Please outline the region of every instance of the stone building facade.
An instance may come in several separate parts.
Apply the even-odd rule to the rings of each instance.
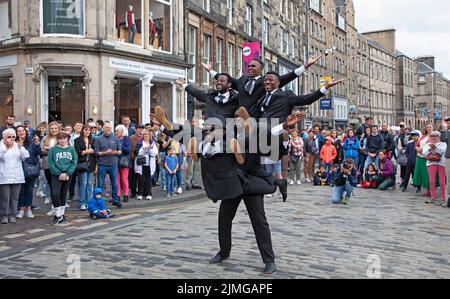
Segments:
[[[2,1],[0,6],[7,9],[9,32],[0,43],[0,83],[1,119],[7,114],[15,114],[18,120],[29,119],[34,126],[43,121],[62,121],[70,124],[76,121],[84,121],[90,118],[119,122],[120,115],[129,114],[135,123],[149,123],[149,115],[153,105],[160,105],[168,109],[176,122],[183,122],[186,117],[184,94],[175,89],[175,79],[186,77],[188,65],[185,61],[184,42],[184,9],[182,0],[157,1],[153,0],[115,0],[95,1],[77,0],[57,2],[48,0],[34,1]],[[130,18],[136,27],[129,32],[126,28],[128,7],[133,4],[134,19]]]
[[[396,109],[397,113],[396,124],[399,124],[401,122],[405,122],[408,127],[415,127],[415,117],[416,113],[415,100],[415,92],[414,87],[416,83],[415,67],[414,60],[402,53],[398,51],[396,53],[397,68],[396,69]]]

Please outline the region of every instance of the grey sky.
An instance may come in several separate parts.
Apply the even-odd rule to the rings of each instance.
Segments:
[[[408,56],[412,58],[423,55],[434,55],[436,58],[436,70],[443,73],[450,80],[450,1],[440,0],[353,0],[355,8],[356,22],[356,26],[359,32],[369,31],[388,28],[396,28],[397,43],[396,48]]]

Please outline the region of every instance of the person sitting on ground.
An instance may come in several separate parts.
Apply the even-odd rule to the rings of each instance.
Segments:
[[[328,185],[332,187],[335,186],[335,180],[337,177],[339,173],[338,174],[339,167],[340,169],[340,164],[333,164],[331,167],[330,171],[328,174],[326,182],[326,185]]]
[[[332,201],[334,204],[338,204],[342,203],[343,204],[348,205],[350,199],[353,191],[353,189],[356,185],[357,181],[356,180],[356,171],[353,159],[346,159],[340,169],[338,170],[333,189]],[[346,192],[345,199],[343,196],[345,191]]]
[[[328,173],[325,171],[325,167],[321,166],[314,176],[314,186],[326,186],[327,179]]]
[[[378,189],[384,191],[391,187],[395,187],[395,169],[392,162],[390,158],[388,158],[386,152],[382,150],[379,154],[380,164],[379,162],[379,167],[377,171],[378,173],[371,179],[374,181],[378,183],[379,185]]]
[[[110,211],[112,210],[107,210],[105,206],[105,200],[102,196],[103,192],[101,188],[96,188],[93,193],[93,197],[88,201],[88,210],[90,218],[95,219],[104,219],[113,218],[115,215]]]
[[[373,181],[373,177],[377,175],[377,171],[374,164],[370,164],[367,168],[364,175],[364,180],[365,181],[361,182],[361,187],[365,189],[375,188],[379,187],[378,186],[377,182]]]

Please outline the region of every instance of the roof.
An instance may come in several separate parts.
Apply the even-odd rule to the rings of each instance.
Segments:
[[[396,29],[394,28],[387,28],[385,29],[376,30],[372,31],[364,32],[362,33],[363,35],[375,33],[385,32],[396,31]]]
[[[423,62],[419,62],[418,65],[418,73],[420,74],[433,73],[437,72],[435,70],[425,63]]]
[[[405,57],[411,60],[413,60],[413,59],[400,51],[396,49],[395,54],[396,57]]]

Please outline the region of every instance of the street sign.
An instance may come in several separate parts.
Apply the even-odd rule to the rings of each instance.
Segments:
[[[332,105],[332,99],[321,99],[320,102],[320,110],[333,110]]]

